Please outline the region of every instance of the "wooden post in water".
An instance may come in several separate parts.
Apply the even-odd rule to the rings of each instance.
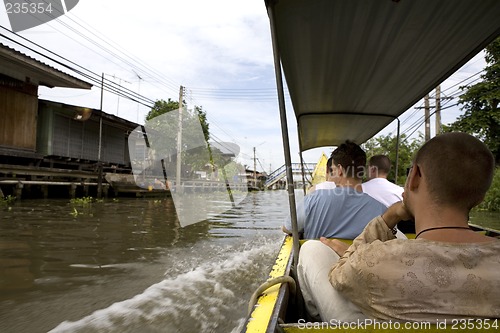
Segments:
[[[101,91],[100,109],[99,130],[99,134],[98,155],[98,177],[97,194],[97,198],[101,199],[102,195],[102,180],[103,174],[101,158],[102,140],[102,115],[103,97],[104,75],[102,72]]]
[[[22,196],[22,192],[24,185],[20,182],[18,182],[15,189],[15,197],[20,200]]]
[[[70,186],[70,198],[73,199],[76,197],[76,184],[72,183]]]
[[[253,151],[254,159],[253,157],[254,165],[254,170],[253,174],[254,186],[255,190],[257,188],[257,184],[256,167],[256,147],[253,147]]]
[[[47,185],[41,185],[41,189],[43,196],[44,199],[47,199],[49,194],[49,186]]]

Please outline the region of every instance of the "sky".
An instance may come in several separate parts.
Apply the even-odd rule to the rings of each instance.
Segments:
[[[269,22],[263,0],[242,1],[226,0],[141,1],[119,0],[81,0],[71,11],[55,20],[21,32],[19,35],[91,71],[144,96],[152,100],[165,99],[179,100],[179,86],[185,87],[185,98],[189,107],[201,106],[206,113],[213,140],[234,142],[241,147],[239,161],[253,169],[254,147],[257,160],[257,170],[269,172],[284,164],[284,158],[275,82]],[[38,98],[99,109],[101,101],[101,90],[97,87],[88,90],[40,87]],[[108,92],[103,93],[103,111],[142,124],[149,108]],[[456,95],[458,86],[477,78],[466,79],[484,69],[484,54],[479,54],[442,84],[441,88],[445,96]],[[422,124],[423,109],[415,109],[424,103],[419,102],[402,116],[402,132],[415,135],[425,130]],[[286,97],[292,161],[299,162],[295,120],[290,100]],[[329,154],[333,148],[326,147],[304,152],[304,160],[310,163],[318,162],[323,152]],[[442,123],[453,122],[461,112],[456,106],[442,111]],[[11,28],[5,10],[0,9],[0,26]],[[380,132],[385,135],[396,132],[395,121]],[[456,99],[447,101],[448,105],[456,104]],[[32,55],[18,46],[12,46],[25,53]],[[0,43],[8,43],[0,36]],[[55,67],[50,61],[39,59]],[[79,76],[64,69],[70,75]]]

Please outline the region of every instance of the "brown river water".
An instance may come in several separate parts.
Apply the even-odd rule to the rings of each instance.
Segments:
[[[238,332],[246,315],[247,303],[252,293],[266,278],[272,266],[283,236],[280,230],[281,223],[288,214],[288,197],[285,191],[250,192],[246,199],[235,208],[203,222],[181,228],[176,221],[175,209],[171,199],[110,199],[88,205],[73,204],[66,200],[24,200],[0,206],[0,332]],[[500,229],[500,214],[482,213],[471,216],[471,222]]]
[[[209,220],[181,228],[176,221],[175,209],[171,198],[106,200],[88,205],[75,205],[66,200],[22,200],[0,208],[0,332],[226,332],[237,331],[245,317],[248,301],[254,290],[267,278],[283,237],[280,228],[282,221],[288,214],[287,195],[284,191],[250,192],[246,199],[235,208]]]

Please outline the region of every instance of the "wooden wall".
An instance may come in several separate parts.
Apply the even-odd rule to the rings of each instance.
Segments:
[[[36,149],[37,125],[37,110],[38,106],[37,87],[28,83],[17,81],[4,77],[0,77],[0,146],[11,148],[22,149],[33,151]]]

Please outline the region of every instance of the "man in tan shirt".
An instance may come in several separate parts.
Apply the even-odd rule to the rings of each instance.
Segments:
[[[436,137],[426,143],[417,154],[407,179],[402,202],[394,204],[382,215],[372,220],[350,247],[339,241],[333,240],[309,241],[303,245],[299,259],[298,274],[306,305],[311,315],[326,321],[332,320],[351,321],[366,318],[405,321],[436,321],[446,319],[477,318],[500,318],[500,241],[475,232],[468,227],[469,210],[481,202],[492,181],[495,160],[485,145],[470,135],[462,133],[448,133]],[[405,220],[414,218],[417,236],[415,240],[395,239],[392,230],[400,220]]]

